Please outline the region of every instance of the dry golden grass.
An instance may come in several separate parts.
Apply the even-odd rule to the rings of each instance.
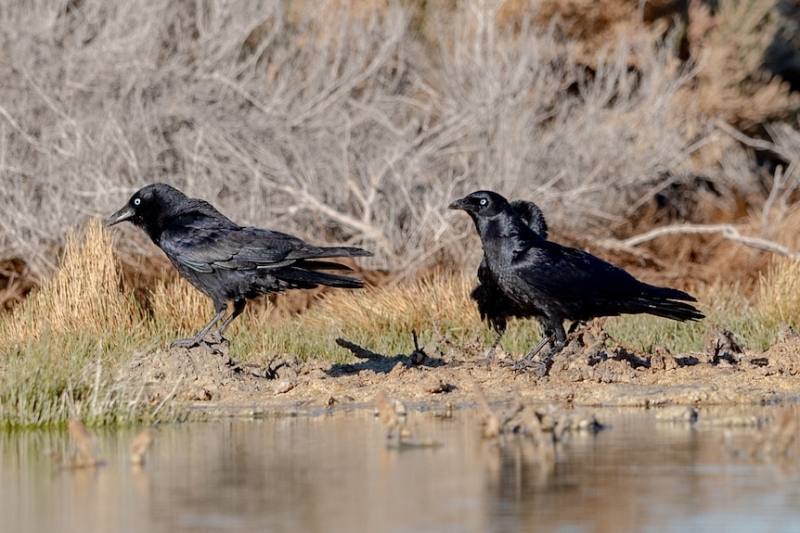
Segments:
[[[129,355],[128,346],[142,345],[144,317],[131,291],[121,291],[118,270],[112,250],[111,234],[94,218],[82,228],[70,230],[60,267],[53,278],[13,311],[0,325],[0,425],[35,426],[66,422],[69,418],[80,418],[90,424],[118,423],[146,419],[151,408],[141,394],[142,384],[120,378],[117,366]]]
[[[184,279],[176,276],[168,280],[158,280],[148,298],[149,308],[155,321],[160,329],[182,335],[193,335],[214,316],[214,311],[211,300],[196,289]]]
[[[758,310],[763,319],[774,324],[797,322],[800,317],[800,260],[794,260],[786,258],[781,258],[774,261],[767,274],[760,279],[759,290]]]
[[[112,238],[99,219],[91,219],[84,228],[71,230],[68,235],[61,265],[55,276],[22,305],[18,306],[0,330],[0,345],[17,345],[39,340],[45,332],[52,336],[72,335],[77,332],[94,337],[106,337],[110,332],[129,331],[142,321],[139,307],[131,294],[126,294],[119,290],[119,275],[112,249]]]
[[[473,283],[467,276],[455,274],[446,276],[438,275],[428,279],[406,284],[396,284],[385,287],[371,287],[358,291],[338,291],[330,294],[322,300],[306,322],[313,327],[316,322],[330,320],[335,317],[343,322],[349,327],[377,333],[387,330],[420,330],[427,329],[437,324],[462,322],[475,325],[478,319],[477,311],[469,296]]]

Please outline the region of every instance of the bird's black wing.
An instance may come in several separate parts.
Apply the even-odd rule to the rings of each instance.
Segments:
[[[242,270],[269,270],[295,264],[308,268],[349,270],[349,267],[328,261],[318,261],[325,258],[367,256],[372,254],[360,248],[348,247],[319,247],[311,245],[296,237],[285,233],[254,227],[220,226],[199,218],[195,220],[185,220],[178,224],[173,224],[163,232],[159,244],[166,254],[197,272],[211,272],[219,269]],[[306,260],[315,260],[312,264]]]
[[[210,272],[220,269],[265,269],[276,268],[296,262],[298,251],[309,246],[301,240],[288,234],[255,228],[241,228],[209,227],[202,223],[175,225],[164,231],[159,244],[167,255],[194,270],[200,272]]]
[[[620,299],[638,296],[644,285],[626,271],[584,251],[562,246],[549,241],[540,241],[536,246],[518,247],[511,265],[514,274],[538,291],[558,300],[599,301]]]
[[[646,284],[638,280],[624,270],[588,253],[541,240],[537,246],[532,246],[521,252],[512,264],[512,273],[524,282],[528,299],[550,308],[554,316],[576,320],[586,320],[600,316],[611,316],[627,313],[646,313],[681,321],[703,319],[703,313],[687,302],[697,302],[693,296],[680,290]]]

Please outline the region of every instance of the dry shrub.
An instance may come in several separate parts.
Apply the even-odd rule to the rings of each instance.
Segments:
[[[780,207],[775,207],[777,213],[773,213],[771,222],[767,225],[762,224],[761,221],[754,222],[752,231],[755,233],[759,228],[763,228],[762,235],[786,247],[791,250],[800,251],[800,210],[795,209],[785,210]]]
[[[765,71],[763,67],[769,47],[774,43],[781,19],[774,0],[719,0],[713,15],[708,3],[697,0],[691,0],[689,11],[689,23],[687,34],[692,57],[702,66],[697,75],[697,87],[692,90],[693,97],[697,99],[698,107],[704,115],[718,117],[742,129],[751,129],[766,122],[784,119],[797,110],[800,103],[798,95],[790,92],[789,84]]]
[[[68,231],[61,265],[55,276],[36,292],[22,306],[18,306],[0,331],[0,344],[6,346],[39,340],[44,333],[57,337],[73,334],[80,334],[97,338],[107,338],[113,333],[132,329],[141,321],[141,315],[138,306],[131,295],[119,290],[119,276],[116,263],[112,250],[112,238],[110,232],[103,227],[99,219],[93,218],[82,228]]]
[[[762,218],[763,232],[768,233],[773,224],[781,223],[784,218],[790,218],[798,211],[794,207],[800,197],[800,132],[790,124],[782,123],[771,123],[767,125],[767,129],[774,143],[774,150],[787,164],[777,168],[770,185],[770,193],[761,212],[765,214]],[[800,222],[788,228],[790,231],[800,230]],[[796,239],[794,243],[783,243],[796,248],[800,248],[799,243]],[[794,236],[799,234],[795,231]]]
[[[536,3],[535,22],[542,27],[557,20],[560,28],[569,39],[569,44],[578,62],[595,69],[599,58],[597,50],[603,50],[614,44],[630,40],[631,36],[648,34],[648,39],[654,42],[666,31],[666,20],[654,25],[645,25],[642,10],[643,4],[652,4],[656,2],[633,2],[625,0],[617,0],[598,2],[594,0],[544,0]],[[517,10],[531,2],[518,2]],[[503,12],[507,14],[509,9],[505,3]],[[630,59],[635,64],[635,58]]]
[[[560,231],[604,233],[668,186],[704,175],[714,184],[724,208],[734,189],[758,195],[760,183],[750,154],[736,142],[723,143],[695,100],[695,87],[708,86],[709,101],[726,99],[734,80],[746,79],[745,94],[760,95],[762,81],[726,71],[734,66],[752,73],[752,53],[737,65],[738,51],[722,51],[721,83],[709,59],[708,81],[678,60],[673,40],[636,24],[633,2],[592,4],[585,1],[443,2],[425,8],[425,41],[413,27],[420,7],[412,2],[365,0],[349,2],[198,2],[191,0],[78,1],[7,2],[0,7],[0,43],[9,60],[0,64],[0,128],[5,186],[0,192],[0,259],[21,258],[40,279],[56,270],[52,250],[59,248],[67,229],[91,214],[111,214],[142,184],[167,180],[192,196],[206,198],[238,222],[289,231],[318,244],[333,242],[358,244],[375,251],[375,257],[358,264],[410,277],[436,266],[475,268],[480,251],[468,220],[445,209],[454,198],[479,187],[537,201]],[[726,45],[724,9],[707,31],[698,31],[700,51]],[[126,230],[117,247],[123,255],[154,254],[141,232]],[[727,37],[730,47],[756,36],[757,23],[743,40]],[[747,98],[736,96],[733,106],[753,107]],[[709,111],[728,117],[728,108]]]

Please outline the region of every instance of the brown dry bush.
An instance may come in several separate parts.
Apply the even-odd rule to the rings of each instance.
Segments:
[[[692,56],[702,67],[698,72],[697,85],[692,91],[702,114],[711,117],[716,117],[737,127],[749,130],[766,123],[787,118],[800,107],[798,95],[790,92],[789,84],[762,69],[768,50],[775,40],[781,21],[775,1],[749,0],[719,0],[713,14],[709,5],[698,0],[693,0],[689,5],[687,36]]]
[[[764,194],[751,152],[715,126],[714,119],[727,120],[732,110],[711,108],[695,98],[697,88],[708,87],[704,95],[727,95],[738,78],[706,62],[683,64],[676,54],[677,29],[665,34],[641,23],[629,4],[614,1],[598,20],[609,30],[601,40],[570,34],[556,2],[471,0],[428,7],[396,1],[257,2],[234,3],[185,0],[42,0],[0,4],[0,41],[8,59],[0,64],[0,174],[0,259],[21,258],[39,281],[55,270],[55,255],[68,229],[91,215],[111,213],[142,185],[159,179],[210,201],[238,222],[278,228],[317,242],[334,241],[362,245],[375,251],[375,258],[360,264],[406,277],[442,264],[453,270],[475,262],[479,251],[468,221],[444,209],[454,197],[481,187],[537,201],[560,231],[606,234],[667,188],[702,176],[714,185],[716,206],[727,210],[736,194],[756,198]],[[712,50],[735,45],[736,39],[722,37],[730,19],[718,19],[697,33]],[[123,256],[157,253],[139,232],[126,228],[117,245]],[[747,95],[772,90],[773,83],[750,76]],[[735,65],[735,49],[726,49],[725,65]],[[742,69],[754,69],[750,54]]]

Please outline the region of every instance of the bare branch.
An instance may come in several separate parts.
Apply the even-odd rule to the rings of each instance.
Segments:
[[[728,224],[712,224],[708,225],[688,224],[676,224],[655,229],[621,241],[612,239],[602,240],[599,244],[605,247],[629,250],[634,253],[634,247],[666,235],[687,234],[718,234],[724,238],[753,248],[789,257],[793,259],[800,258],[800,252],[793,251],[777,243],[761,238],[742,235],[736,226]]]

